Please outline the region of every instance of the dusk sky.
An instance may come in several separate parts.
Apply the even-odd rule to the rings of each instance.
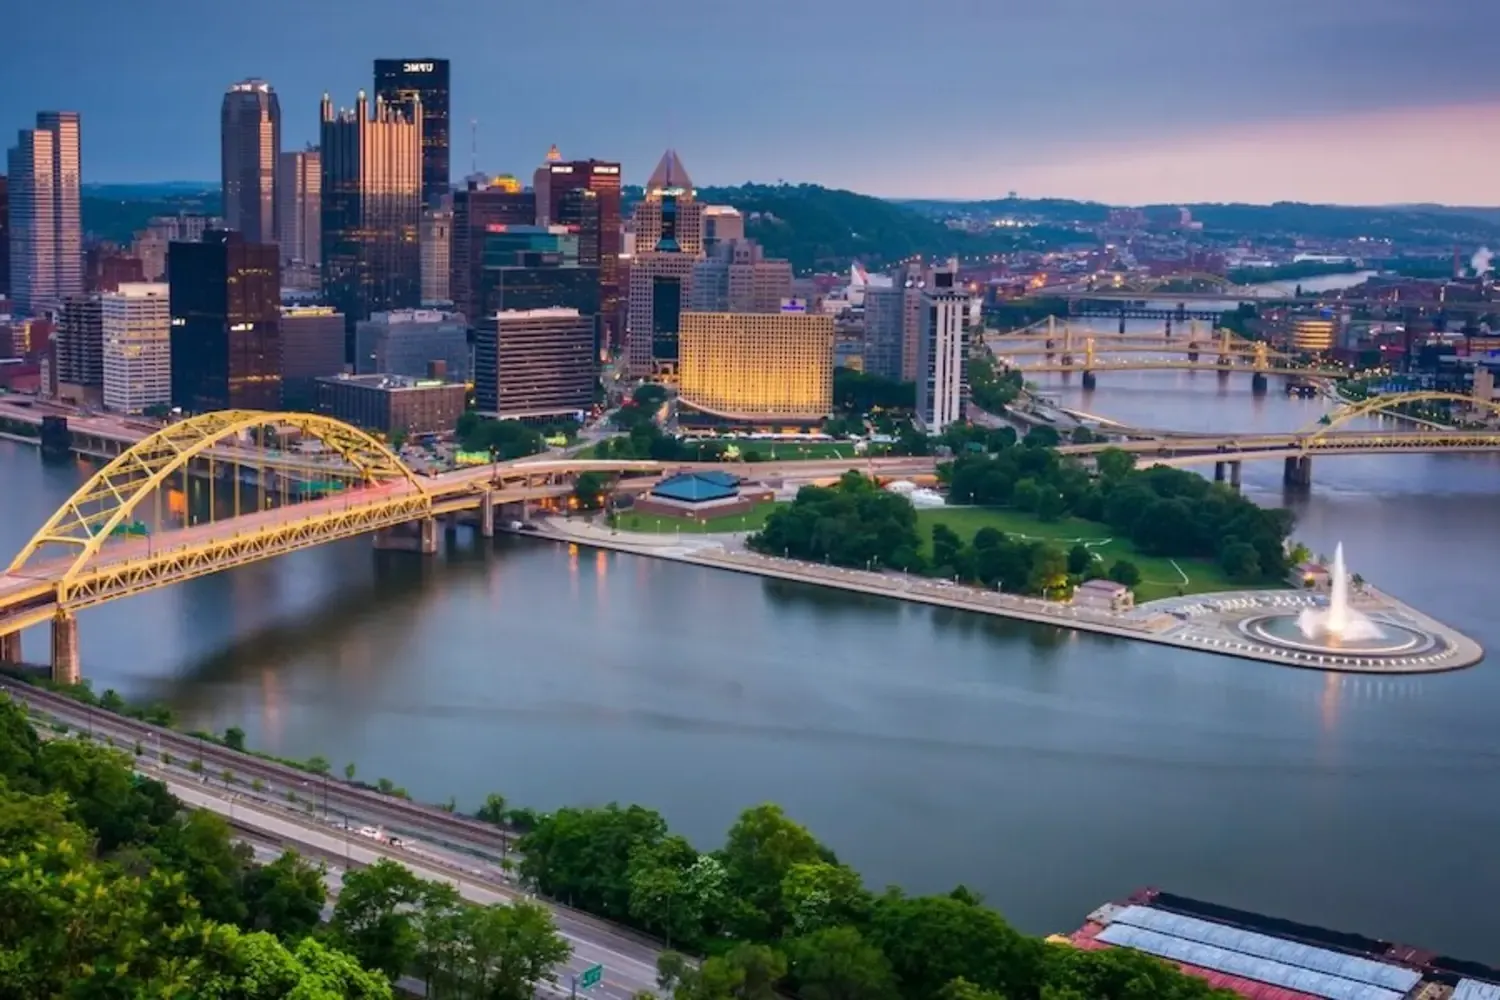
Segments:
[[[665,147],[675,146],[698,185],[802,180],[893,197],[1080,197],[1119,203],[1197,201],[1500,204],[1500,0],[953,0],[929,3],[889,0],[573,0],[567,3],[454,0],[262,0],[234,4],[196,0],[22,0],[23,15],[6,19],[7,60],[0,76],[0,130],[7,142],[43,108],[82,112],[86,183],[218,179],[218,108],[226,84],[252,75],[267,79],[280,95],[284,149],[316,140],[318,98],[326,90],[342,106],[370,87],[374,57],[447,57],[453,62],[453,173],[470,172],[470,119],[478,119],[478,166],[528,177],[552,142],[568,157],[620,159],[628,182],[641,183]]]

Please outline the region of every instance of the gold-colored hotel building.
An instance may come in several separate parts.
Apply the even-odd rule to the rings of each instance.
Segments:
[[[709,417],[759,424],[805,423],[823,419],[832,409],[832,381],[834,326],[832,316],[788,310],[777,313],[682,312],[679,348],[679,401]]]

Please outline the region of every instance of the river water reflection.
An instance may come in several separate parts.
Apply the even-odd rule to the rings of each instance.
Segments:
[[[373,553],[363,541],[334,545],[106,606],[80,617],[84,672],[132,698],[168,698],[192,726],[245,728],[251,742],[277,752],[357,762],[361,777],[387,776],[419,796],[473,806],[491,789],[540,808],[615,800],[652,804],[703,847],[715,843],[741,807],[778,800],[876,884],[928,891],[968,883],[1028,931],[1070,930],[1092,906],[1145,884],[1499,962],[1500,946],[1484,918],[1500,890],[1494,835],[1499,830],[1500,686],[1493,663],[1451,675],[1387,679],[1329,676],[935,610],[527,539],[497,539],[492,549],[461,532],[438,559]],[[1299,536],[1323,551],[1343,540],[1352,569],[1494,648],[1500,648],[1486,553],[1500,543],[1500,463],[1487,457],[1319,458],[1311,496],[1298,501]],[[1248,378],[1110,373],[1091,396],[1059,386],[1064,402],[1134,424],[1201,429],[1296,427],[1315,418],[1319,403],[1249,396]],[[32,449],[0,442],[0,551],[12,553],[84,475],[83,466],[43,466]],[[1262,503],[1281,503],[1279,462],[1246,466],[1246,488]],[[43,657],[45,635],[27,634],[26,653]]]

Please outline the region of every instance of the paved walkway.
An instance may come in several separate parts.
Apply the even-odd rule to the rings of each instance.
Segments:
[[[647,556],[944,607],[1303,668],[1356,673],[1402,674],[1452,670],[1479,662],[1484,652],[1475,641],[1368,585],[1355,596],[1355,605],[1439,637],[1441,649],[1428,655],[1384,658],[1314,653],[1256,643],[1239,630],[1242,620],[1264,614],[1293,613],[1317,600],[1306,591],[1291,590],[1229,592],[1169,598],[1144,604],[1130,611],[1117,613],[892,572],[852,569],[761,555],[744,549],[744,534],[663,536],[617,531],[584,520],[545,518],[541,536]]]

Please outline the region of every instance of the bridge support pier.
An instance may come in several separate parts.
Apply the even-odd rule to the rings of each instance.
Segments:
[[[1199,352],[1195,349],[1195,345],[1189,344],[1190,348],[1187,353],[1188,362],[1196,363],[1199,359]]]
[[[1288,456],[1284,461],[1283,482],[1285,486],[1298,489],[1306,489],[1310,487],[1312,479],[1311,474],[1311,456]]]
[[[1096,387],[1096,375],[1091,371],[1085,370],[1082,375],[1082,388],[1086,391],[1093,391]]]
[[[22,663],[21,636],[19,632],[15,632],[0,636],[0,663],[17,664]]]
[[[1230,484],[1233,490],[1238,493],[1241,489],[1241,485],[1242,461],[1232,461],[1229,463],[1230,469]]]
[[[1173,332],[1173,326],[1171,317],[1169,315],[1165,322],[1164,336],[1171,339]]]
[[[65,685],[75,685],[81,682],[81,672],[79,660],[77,620],[70,612],[60,611],[54,617],[52,623],[52,641],[51,678],[54,683]]]
[[[1258,396],[1266,395],[1268,391],[1268,378],[1263,372],[1255,372],[1252,376],[1252,381],[1251,386],[1253,395]]]
[[[438,550],[438,536],[436,519],[428,517],[415,522],[399,525],[377,531],[374,536],[374,548],[383,551],[401,551],[412,552],[428,555],[436,554]]]
[[[1214,481],[1218,483],[1224,482],[1226,477],[1226,467],[1228,463],[1224,461],[1216,461],[1214,465]]]
[[[479,531],[482,538],[493,538],[495,531],[495,511],[494,492],[487,489],[481,496],[479,512]]]
[[[1074,357],[1069,353],[1064,353],[1061,358],[1061,364],[1065,366],[1072,366],[1074,363]]]
[[[1118,332],[1122,335],[1126,333],[1126,317],[1122,311],[1119,319],[1118,328]]]

